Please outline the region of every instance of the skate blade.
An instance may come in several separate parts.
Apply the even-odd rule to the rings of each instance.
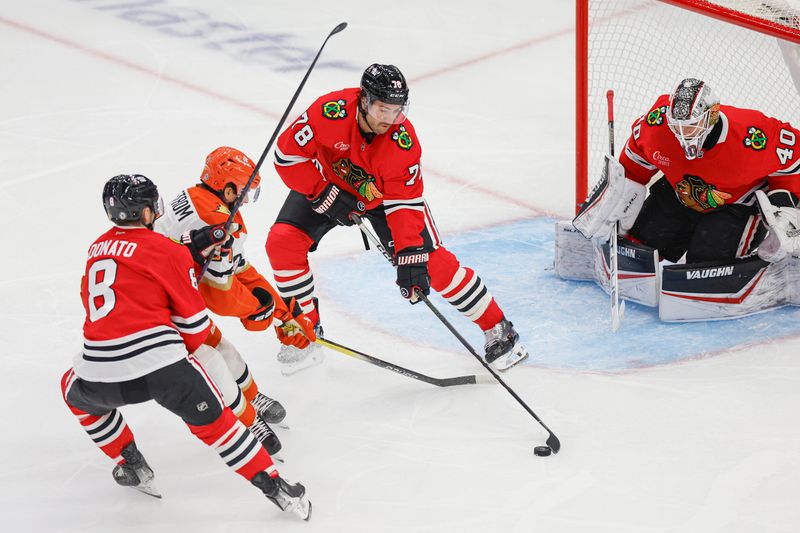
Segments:
[[[141,485],[130,488],[136,489],[138,491],[150,496],[158,499],[162,499],[162,494],[151,484],[146,485]]]
[[[312,505],[306,496],[304,496],[296,502],[289,510],[289,511],[305,521],[309,521],[311,515],[312,509]]]
[[[499,358],[492,363],[491,364],[496,370],[505,371],[511,368],[526,359],[530,355],[524,345],[518,344],[507,354]]]

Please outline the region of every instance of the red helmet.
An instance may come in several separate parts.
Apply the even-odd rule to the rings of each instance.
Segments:
[[[224,146],[216,149],[207,156],[204,169],[200,179],[205,184],[216,191],[222,191],[228,183],[233,183],[238,193],[243,189],[255,168],[255,163],[242,152],[234,148]],[[251,187],[251,191],[257,190],[260,183],[261,176],[257,173]]]

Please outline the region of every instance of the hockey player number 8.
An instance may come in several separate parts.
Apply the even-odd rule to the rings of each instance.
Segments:
[[[92,323],[106,316],[113,310],[116,303],[116,299],[115,294],[111,287],[115,281],[117,272],[117,263],[112,259],[104,259],[93,263],[89,270],[87,283],[88,291],[88,300],[89,318]],[[103,302],[101,306],[97,308],[96,301],[97,298],[102,298]],[[99,273],[102,273],[102,281],[97,282]]]

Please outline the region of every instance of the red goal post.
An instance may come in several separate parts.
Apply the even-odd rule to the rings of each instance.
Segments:
[[[706,81],[723,103],[755,109],[800,126],[800,45],[800,0],[576,0],[576,209],[587,196],[589,182],[595,182],[608,145],[605,97],[607,88],[615,91],[615,127],[620,145],[627,140],[632,122],[644,113],[660,94],[669,93],[682,78],[695,77]]]

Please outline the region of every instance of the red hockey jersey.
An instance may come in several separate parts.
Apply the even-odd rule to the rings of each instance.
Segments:
[[[78,376],[89,381],[116,382],[135,379],[182,359],[201,345],[209,333],[210,323],[202,297],[198,291],[195,268],[188,249],[149,229],[115,226],[98,238],[89,248],[86,269],[81,285],[81,296],[86,313],[83,351],[75,358],[74,369]]]
[[[326,94],[318,99],[288,128],[279,136],[275,153],[275,168],[288,187],[311,198],[318,196],[329,181],[361,199],[369,210],[383,204],[386,210],[387,219],[397,250],[423,244],[421,233],[425,226],[423,187],[420,163],[421,149],[414,128],[408,120],[392,126],[387,133],[377,136],[368,144],[360,132],[357,121],[359,88],[350,88]]]
[[[755,202],[755,191],[759,189],[784,189],[800,196],[800,158],[797,151],[800,132],[789,124],[767,116],[758,111],[721,105],[719,116],[722,129],[717,143],[700,157],[693,160],[686,159],[680,143],[667,125],[666,113],[669,103],[669,95],[661,95],[649,112],[635,121],[632,127],[632,133],[619,157],[629,179],[645,184],[660,170],[674,188],[678,197],[685,206],[700,212],[706,212],[727,203],[741,203],[750,205]]]

